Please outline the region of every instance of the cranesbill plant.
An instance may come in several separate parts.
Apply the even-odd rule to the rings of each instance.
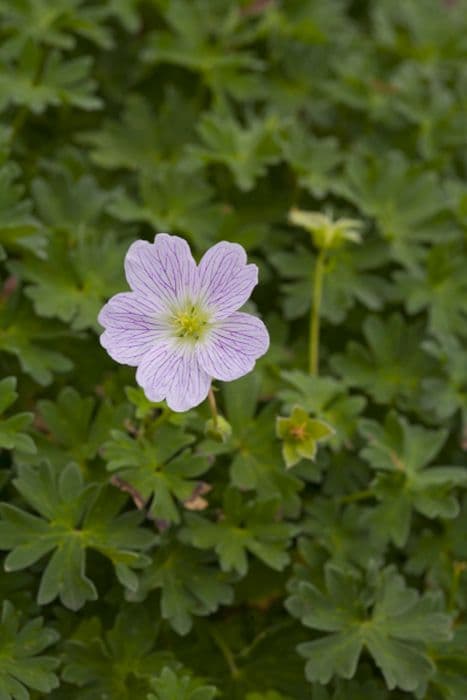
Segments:
[[[197,267],[186,242],[179,237],[161,233],[156,236],[153,244],[139,240],[131,245],[125,260],[125,273],[132,291],[118,294],[111,298],[99,313],[99,321],[105,328],[100,341],[112,358],[121,363],[137,366],[136,379],[150,400],[157,402],[165,399],[173,411],[185,411],[198,405],[207,397],[213,379],[228,381],[237,379],[253,369],[256,359],[268,351],[269,337],[265,325],[258,317],[237,311],[248,299],[258,279],[257,265],[246,263],[246,253],[240,244],[221,242],[207,251]]]

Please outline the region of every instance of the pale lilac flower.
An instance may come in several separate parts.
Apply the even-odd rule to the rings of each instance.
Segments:
[[[150,400],[157,402],[165,399],[173,411],[185,411],[201,403],[207,396],[212,379],[227,381],[239,378],[252,370],[256,360],[268,350],[269,338],[265,325],[258,317],[237,311],[248,299],[258,279],[258,270],[255,264],[248,264],[244,249],[237,243],[220,242],[207,251],[197,266],[188,245],[181,237],[161,233],[156,236],[153,244],[140,240],[131,245],[125,258],[125,274],[132,291],[114,295],[99,313],[98,321],[106,329],[99,341],[113,359],[120,363],[137,366],[136,379]]]

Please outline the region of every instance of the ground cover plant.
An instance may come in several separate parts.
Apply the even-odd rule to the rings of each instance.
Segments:
[[[467,262],[466,117],[467,3],[455,0],[0,0],[0,594],[0,700],[307,700],[467,699]],[[159,238],[212,262],[221,241],[229,241],[247,272],[217,300],[218,321],[234,323],[238,347],[226,359],[200,349],[196,393],[183,374],[178,392],[139,357],[144,328],[138,315],[153,293],[141,288],[137,308],[114,309],[137,282],[123,269],[127,250],[147,250],[161,231],[179,238]],[[181,343],[203,340],[212,308],[180,306],[172,322]]]

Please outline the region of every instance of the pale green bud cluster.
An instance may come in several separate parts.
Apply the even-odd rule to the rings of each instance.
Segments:
[[[327,215],[317,212],[306,211],[296,208],[292,208],[289,213],[289,221],[294,225],[302,227],[310,233],[317,248],[326,250],[337,247],[348,241],[356,243],[361,242],[361,233],[362,223],[358,220],[343,218],[338,219],[334,221]]]

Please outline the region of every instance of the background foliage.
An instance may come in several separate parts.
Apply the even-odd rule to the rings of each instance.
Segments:
[[[402,699],[463,700],[467,697],[467,468],[467,264],[466,115],[467,6],[464,0],[53,0],[0,0],[0,411],[1,550],[0,699],[108,700],[362,700]],[[107,297],[125,288],[121,261],[130,242],[164,230],[187,237],[197,256],[221,239],[240,242],[260,268],[261,283],[249,305],[267,320],[272,347],[250,376],[219,389],[219,407],[232,426],[232,436],[222,444],[205,436],[206,406],[182,415],[148,402],[134,383],[134,370],[114,364],[98,344],[96,315]],[[292,207],[360,221],[362,233],[329,250],[325,262],[319,375],[308,375],[308,318],[320,241],[287,221]],[[304,445],[293,431],[305,421],[312,432]]]

